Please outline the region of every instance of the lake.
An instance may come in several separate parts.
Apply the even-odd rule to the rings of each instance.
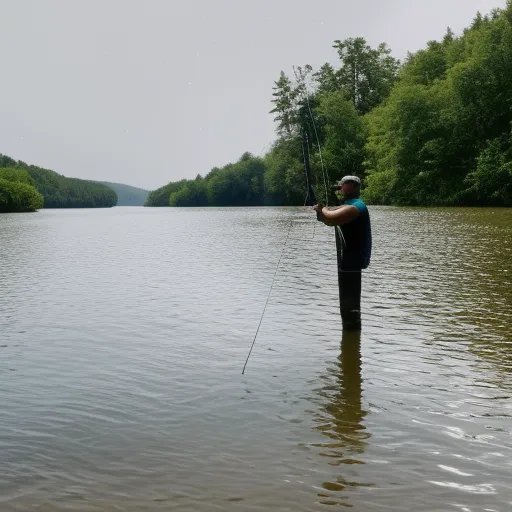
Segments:
[[[512,504],[512,209],[404,208],[370,207],[374,240],[372,264],[363,274],[362,332],[341,334],[333,228],[322,226],[308,208],[221,208],[199,209],[118,207],[106,210],[44,210],[34,214],[0,215],[0,511],[15,511],[267,511],[316,511],[350,507],[356,511],[509,511]],[[261,325],[244,375],[242,369],[261,319]]]

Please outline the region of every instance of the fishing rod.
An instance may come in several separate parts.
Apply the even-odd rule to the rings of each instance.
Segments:
[[[306,201],[311,207],[318,203],[312,185],[312,175],[309,154],[309,140],[307,130],[301,125],[301,142],[304,166],[305,170],[307,191],[306,197]],[[290,221],[290,224],[272,280],[270,288],[262,313],[254,338],[241,373],[244,374],[245,370],[255,344],[271,294],[282,257],[291,231],[292,221]],[[326,198],[326,203],[328,203],[328,193],[325,168],[324,166],[318,134],[313,114],[308,97],[309,94],[305,80],[301,80],[307,93],[300,91],[300,94],[305,98],[317,142],[324,182]],[[294,67],[294,73],[298,82],[301,82]],[[320,213],[317,212],[317,219]]]
[[[315,120],[309,99],[309,91],[305,76],[304,75],[299,67],[299,74],[294,65],[293,68],[294,74],[299,86],[299,93],[302,98],[303,102],[305,101],[315,136],[318,149],[324,184],[326,205],[328,205],[328,191],[325,166],[324,165],[321,147]],[[309,159],[309,140],[306,128],[301,126],[302,135],[301,140],[308,187],[311,187],[311,191],[312,193],[311,175],[311,171]],[[318,203],[313,193],[314,202],[310,206]],[[307,155],[305,151],[304,145],[307,149]],[[303,85],[303,90],[300,86]]]

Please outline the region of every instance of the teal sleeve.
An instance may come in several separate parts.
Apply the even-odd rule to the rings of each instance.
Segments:
[[[366,206],[362,200],[358,199],[350,199],[346,201],[345,200],[345,204],[355,206],[359,211],[360,212],[364,212],[362,211],[366,210]]]

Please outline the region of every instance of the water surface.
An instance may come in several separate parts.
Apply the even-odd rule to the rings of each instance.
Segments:
[[[304,208],[44,210],[37,214],[0,215],[0,511],[278,510],[311,511],[350,507],[362,511],[509,511],[512,507],[512,398],[512,211],[503,209],[425,209],[372,207],[374,250],[371,268],[363,275],[363,331],[341,336],[333,230],[317,223],[312,213]],[[274,282],[246,374],[240,373]]]

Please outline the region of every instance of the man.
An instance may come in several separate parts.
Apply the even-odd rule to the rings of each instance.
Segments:
[[[367,268],[370,262],[372,243],[370,217],[367,207],[359,197],[360,193],[361,181],[357,176],[345,176],[335,187],[343,193],[343,204],[337,208],[329,209],[320,205],[314,205],[318,220],[329,226],[336,226],[336,241],[338,261],[338,276],[341,314],[344,330],[361,329],[360,307],[361,283],[361,270]]]

